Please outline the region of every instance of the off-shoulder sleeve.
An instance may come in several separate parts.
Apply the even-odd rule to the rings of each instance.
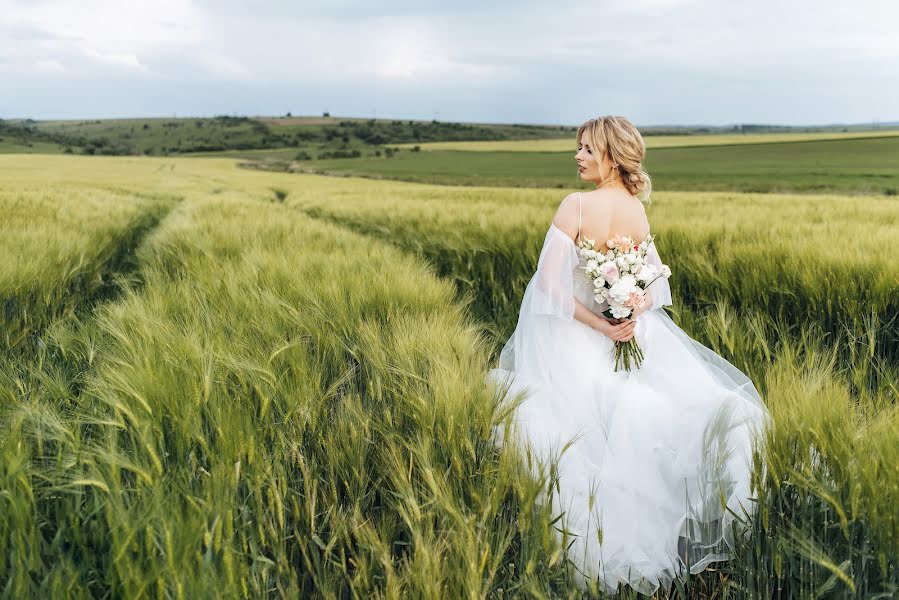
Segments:
[[[659,277],[647,288],[652,298],[652,304],[649,310],[655,310],[660,309],[664,306],[670,306],[672,303],[671,291],[668,279],[664,277]],[[657,248],[654,242],[650,242],[649,248],[646,255],[646,262],[656,267],[657,272],[660,272],[663,264],[659,256]]]
[[[537,269],[526,291],[521,310],[523,314],[539,314],[555,316],[569,321],[574,318],[575,305],[574,288],[574,270],[578,263],[578,256],[574,243],[570,237],[555,226],[551,225],[544,242],[538,262]]]

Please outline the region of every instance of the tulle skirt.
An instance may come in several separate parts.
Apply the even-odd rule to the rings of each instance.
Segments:
[[[756,512],[750,485],[754,450],[764,444],[763,429],[770,424],[770,415],[750,380],[725,359],[687,335],[663,310],[652,310],[639,315],[634,335],[645,356],[640,370],[614,372],[614,341],[583,323],[547,315],[521,315],[516,329],[502,351],[499,367],[489,371],[487,380],[496,383],[504,396],[519,399],[509,434],[495,430],[497,443],[512,442],[538,459],[535,466],[558,460],[551,500],[556,514],[564,513],[557,525],[580,585],[594,578],[606,592],[614,592],[620,583],[648,595],[661,588],[669,589],[675,577],[704,570],[710,563],[729,559],[735,535]]]

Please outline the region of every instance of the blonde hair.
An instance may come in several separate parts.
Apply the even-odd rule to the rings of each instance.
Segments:
[[[620,116],[603,116],[587,120],[578,128],[576,141],[580,144],[582,134],[586,131],[586,137],[594,153],[608,154],[614,169],[616,168],[623,184],[632,195],[636,196],[643,202],[648,204],[652,185],[650,177],[642,167],[642,161],[645,157],[645,143],[639,131],[627,118]]]

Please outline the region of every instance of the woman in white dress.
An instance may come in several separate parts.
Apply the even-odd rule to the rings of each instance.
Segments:
[[[583,237],[596,240],[598,245],[618,234],[643,241],[650,231],[642,201],[648,199],[651,181],[641,167],[646,147],[637,129],[624,117],[608,116],[587,121],[579,128],[577,160],[581,179],[596,183],[596,191],[569,194],[561,203],[547,233],[535,273],[524,294],[516,328],[502,350],[498,367],[490,370],[487,378],[517,402],[511,430],[496,432],[498,444],[512,439],[522,450],[528,445],[543,465],[558,460],[551,500],[556,514],[563,513],[559,531],[580,586],[593,579],[608,593],[623,583],[646,595],[670,586],[675,577],[702,571],[712,562],[729,559],[735,533],[756,511],[750,488],[753,448],[761,448],[771,417],[753,384],[738,368],[681,330],[661,307],[672,304],[668,280],[662,276],[649,286],[644,303],[630,318],[610,320],[601,314],[609,305],[595,301],[578,244]],[[644,354],[642,366],[631,371],[614,371],[614,343],[635,337]],[[659,253],[651,242],[646,261],[661,269]]]

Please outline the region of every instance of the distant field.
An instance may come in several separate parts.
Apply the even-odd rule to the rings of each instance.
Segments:
[[[723,145],[833,140],[899,136],[899,129],[883,131],[787,133],[733,134],[701,135],[647,135],[643,137],[647,148],[660,148]],[[561,152],[574,151],[575,145],[574,135],[560,139],[457,142],[432,142],[417,144],[411,143],[397,144],[396,147],[411,148],[418,144],[421,150],[453,150],[471,152]]]
[[[899,136],[874,136],[864,138],[687,147],[655,148],[649,151],[644,164],[657,190],[689,190],[767,192],[822,192],[896,195],[899,190]],[[572,152],[535,152],[501,151],[466,152],[447,150],[416,152],[404,150],[390,158],[367,156],[361,158],[295,161],[289,168],[313,173],[381,178],[439,184],[508,187],[589,187],[578,180]],[[288,164],[274,163],[269,168],[288,169]]]

